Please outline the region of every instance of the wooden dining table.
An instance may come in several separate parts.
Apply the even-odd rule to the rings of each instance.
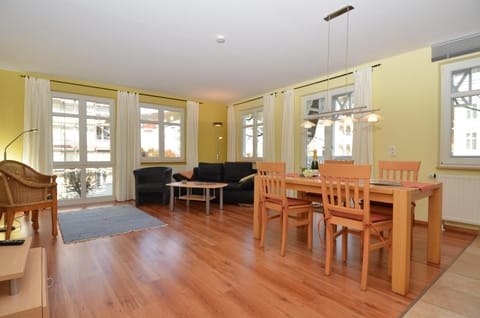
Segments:
[[[421,199],[428,198],[428,222],[427,245],[427,262],[439,265],[441,256],[442,197],[442,183],[428,183],[412,182],[399,186],[370,185],[370,201],[393,203],[392,266],[391,288],[393,292],[403,295],[408,293],[410,284],[411,256],[410,232],[412,224],[411,203]],[[294,175],[286,176],[286,189],[296,190],[299,198],[302,192],[316,193],[321,194],[321,180],[317,177],[305,177]],[[255,240],[260,238],[261,219],[260,215],[258,177],[255,178],[253,226]]]

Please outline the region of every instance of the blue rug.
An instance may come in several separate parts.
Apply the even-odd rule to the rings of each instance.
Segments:
[[[71,212],[58,213],[58,220],[64,243],[69,243],[88,240],[101,237],[142,230],[150,228],[167,226],[167,224],[132,206],[128,205],[124,206],[118,206],[102,208],[82,210]]]

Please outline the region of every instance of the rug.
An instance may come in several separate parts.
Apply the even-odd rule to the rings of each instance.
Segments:
[[[155,227],[160,227],[167,226],[167,224],[132,206],[128,205],[126,206],[118,206],[103,208],[91,209],[68,212],[58,213],[58,220],[64,243],[69,243],[88,240],[108,236],[147,229]]]

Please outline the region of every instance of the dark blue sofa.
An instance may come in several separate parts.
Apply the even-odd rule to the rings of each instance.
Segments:
[[[253,175],[256,174],[256,169],[253,168],[253,162],[226,162],[224,163],[199,163],[199,165],[193,169],[193,174],[190,179],[179,173],[174,174],[173,177],[176,181],[188,180],[192,181],[219,182],[228,183],[227,187],[223,188],[223,199],[224,203],[233,204],[253,204],[254,190],[254,180]],[[218,190],[216,193],[216,197],[213,201],[218,201]],[[244,178],[251,175],[253,177]]]

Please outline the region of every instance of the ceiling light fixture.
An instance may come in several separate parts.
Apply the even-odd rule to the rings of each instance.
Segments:
[[[366,105],[361,107],[355,107],[334,111],[329,111],[317,113],[313,115],[309,115],[305,117],[305,121],[301,125],[305,128],[311,128],[315,125],[309,120],[318,120],[318,125],[326,126],[330,126],[334,123],[333,118],[343,123],[348,123],[350,124],[359,120],[353,116],[360,114],[364,115],[360,120],[364,122],[372,123],[383,119],[383,117],[373,113],[380,109],[368,110]],[[347,92],[348,60],[349,25],[349,12],[355,8],[351,4],[344,7],[327,15],[324,20],[328,22],[327,58],[326,98],[326,100],[329,100],[329,86],[330,76],[329,72],[330,56],[330,21],[346,13],[347,13],[347,20],[345,52],[345,77],[345,96],[348,97]],[[308,124],[309,121],[313,126]]]
[[[219,33],[216,37],[216,42],[220,44],[224,43],[225,42],[225,38],[224,35],[220,34]]]

